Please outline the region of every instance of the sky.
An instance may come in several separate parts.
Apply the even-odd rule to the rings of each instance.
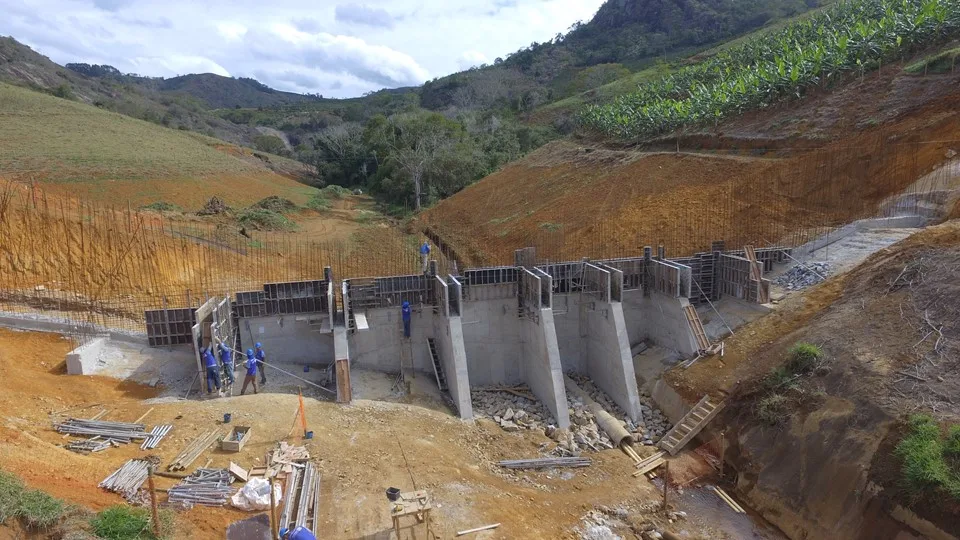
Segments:
[[[359,0],[302,1],[279,0],[0,0],[0,35],[11,36],[58,63],[81,62],[112,65],[123,72],[165,77],[207,72],[236,77],[251,77],[277,89],[301,93],[319,93],[326,97],[352,97],[383,88],[414,85],[502,57],[534,42],[548,41],[580,20],[589,21],[604,0]]]

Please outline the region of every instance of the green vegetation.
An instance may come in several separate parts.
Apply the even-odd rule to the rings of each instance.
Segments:
[[[64,518],[68,510],[68,506],[61,500],[55,498],[39,490],[27,489],[19,478],[10,473],[0,471],[0,525],[9,519],[19,517],[27,527],[37,530],[47,530],[61,522]]]
[[[930,74],[950,73],[955,70],[957,62],[960,57],[960,47],[956,47],[922,59],[904,68],[906,73],[923,75]]]
[[[277,196],[270,196],[255,203],[251,208],[256,208],[273,211],[279,213],[287,213],[297,210],[297,205],[291,201]]]
[[[791,409],[801,404],[806,399],[820,393],[811,390],[805,377],[822,368],[825,357],[821,348],[810,343],[798,342],[789,349],[786,363],[782,366],[775,368],[764,378],[760,387],[760,395],[755,408],[756,417],[762,422],[771,425],[780,425],[787,420]]]
[[[783,99],[802,96],[811,87],[828,85],[851,73],[860,74],[900,58],[916,49],[954,34],[960,29],[960,0],[850,0],[841,2],[814,15],[721,52],[703,63],[687,67],[653,82],[640,86],[637,92],[618,98],[608,105],[587,107],[580,118],[584,126],[609,136],[630,140],[646,139],[691,127],[717,122],[731,115],[769,106]]]
[[[934,419],[928,415],[917,415],[910,418],[907,433],[897,446],[895,452],[902,461],[902,479],[905,487],[912,497],[916,499],[926,498],[932,500],[943,494],[960,503],[960,456],[957,446],[960,442],[960,426],[952,426],[947,436],[943,437],[940,427]]]
[[[160,212],[182,212],[183,208],[175,204],[164,201],[159,201],[146,205],[140,207],[141,210],[148,210]]]
[[[288,231],[296,229],[296,224],[280,213],[275,211],[262,208],[252,207],[239,211],[237,215],[237,219],[241,225],[256,230],[279,231]]]
[[[117,505],[105,509],[92,518],[90,522],[94,533],[100,538],[111,540],[157,539],[152,530],[150,512],[147,508],[140,508],[123,505]],[[173,516],[171,512],[164,510],[159,513],[161,537],[166,538],[172,534],[173,526]]]
[[[539,227],[550,232],[556,232],[562,229],[562,224],[551,223],[549,222],[539,223]]]
[[[324,193],[315,193],[307,203],[305,207],[315,210],[319,212],[325,211],[330,209],[331,205],[330,201],[327,198]]]
[[[377,218],[378,214],[374,212],[365,210],[359,210],[355,218],[355,222],[362,224],[370,224]]]
[[[280,137],[273,135],[259,135],[253,138],[253,141],[255,148],[260,151],[280,155],[286,151],[286,146],[284,142]]]

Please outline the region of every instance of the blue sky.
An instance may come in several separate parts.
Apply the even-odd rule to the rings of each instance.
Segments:
[[[547,41],[579,20],[590,20],[603,0],[501,0],[466,2],[434,0],[368,0],[355,4],[344,0],[309,2],[286,0],[207,0],[0,0],[0,35],[10,35],[57,62],[109,63],[122,71],[157,76],[210,72],[222,75],[252,77],[281,90],[322,94],[328,97],[350,97],[381,88],[412,85],[493,60],[534,42]]]

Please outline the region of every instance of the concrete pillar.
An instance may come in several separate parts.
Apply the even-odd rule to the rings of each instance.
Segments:
[[[523,372],[527,383],[531,389],[556,419],[559,428],[569,428],[570,422],[558,343],[552,308],[539,309],[538,321],[526,316],[520,320],[521,331]]]
[[[437,315],[434,319],[434,333],[436,346],[444,372],[449,392],[457,408],[459,417],[464,420],[472,419],[472,402],[461,318],[457,316],[445,317]]]
[[[635,372],[630,349],[630,343],[622,303],[597,301],[595,309],[586,313],[588,331],[586,339],[586,374],[635,421],[640,420],[640,404]]]

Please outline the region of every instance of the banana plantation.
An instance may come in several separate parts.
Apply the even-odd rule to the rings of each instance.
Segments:
[[[792,23],[780,30],[768,32],[737,47],[722,51],[705,61],[679,70],[658,80],[640,85],[636,92],[622,96],[608,104],[589,106],[579,117],[584,128],[623,140],[640,141],[692,127],[714,124],[728,116],[766,107],[785,99],[802,97],[808,89],[826,85],[852,75],[859,75],[928,47],[960,35],[960,0],[844,0],[813,15]]]

